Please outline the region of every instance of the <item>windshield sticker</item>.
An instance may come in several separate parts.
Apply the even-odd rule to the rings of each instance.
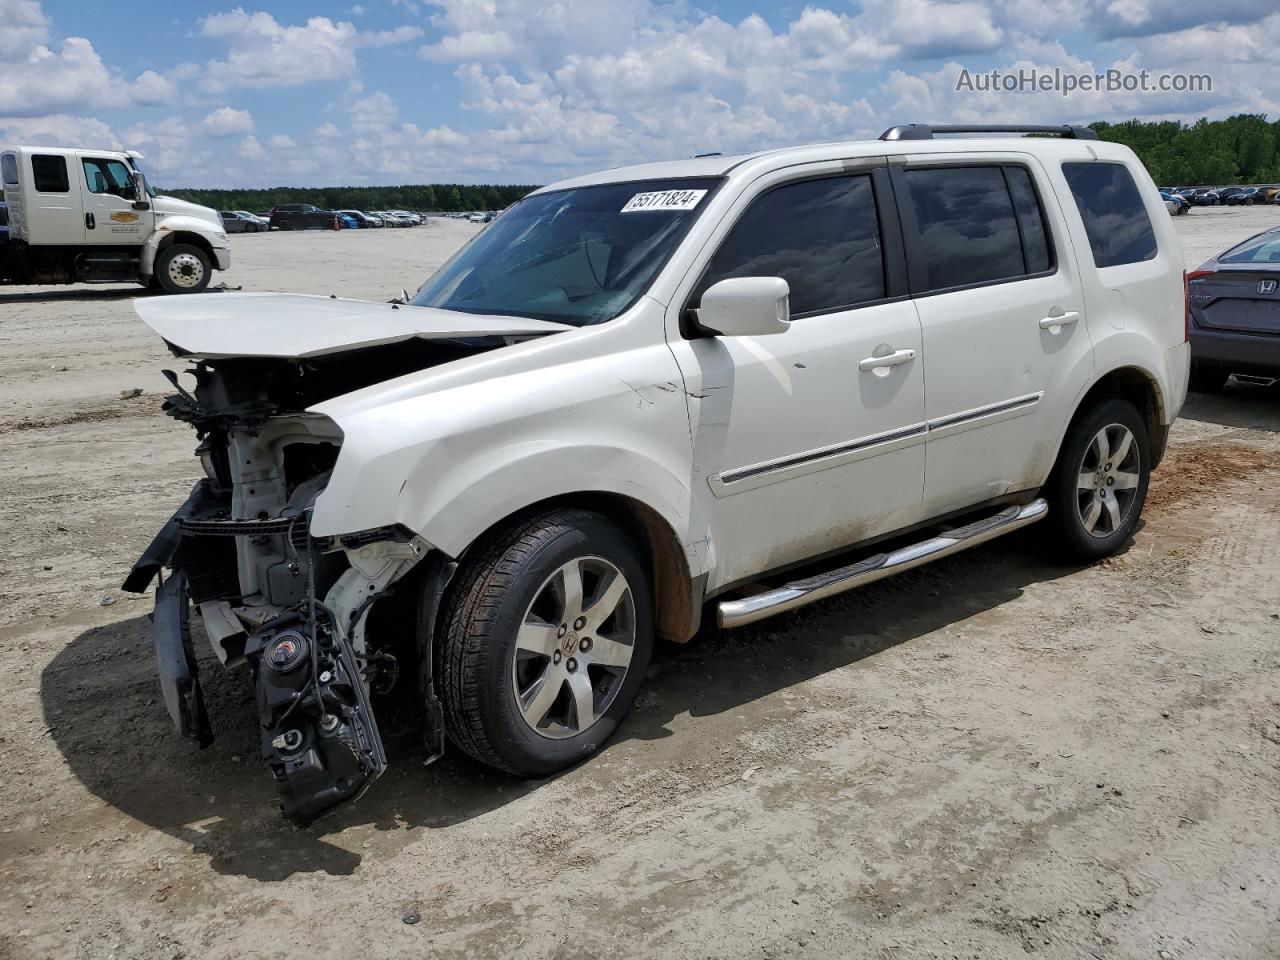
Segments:
[[[689,211],[695,208],[708,191],[704,188],[694,190],[674,190],[640,193],[633,196],[621,209],[621,213],[653,211]]]

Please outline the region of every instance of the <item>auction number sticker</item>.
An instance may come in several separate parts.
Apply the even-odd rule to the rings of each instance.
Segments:
[[[674,190],[640,193],[633,196],[621,209],[621,213],[652,211],[689,211],[695,208],[708,191],[704,188],[694,190]]]

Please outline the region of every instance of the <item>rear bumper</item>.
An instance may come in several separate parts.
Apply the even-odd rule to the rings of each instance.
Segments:
[[[1191,341],[1192,361],[1198,364],[1210,364],[1219,366],[1227,373],[1254,373],[1273,376],[1280,372],[1280,336],[1246,334],[1235,332],[1210,332],[1199,328],[1193,329]]]

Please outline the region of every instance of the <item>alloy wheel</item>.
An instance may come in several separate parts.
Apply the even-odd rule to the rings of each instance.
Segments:
[[[1100,429],[1086,449],[1078,470],[1077,505],[1080,520],[1086,532],[1097,538],[1110,537],[1124,526],[1133,508],[1141,482],[1141,457],[1132,432],[1124,424],[1112,423]]]
[[[516,638],[511,677],[516,706],[527,725],[539,735],[552,739],[563,739],[583,733],[605,714],[624,685],[635,649],[636,627],[635,600],[624,573],[613,563],[595,555],[572,559],[553,572],[537,591],[522,621]]]

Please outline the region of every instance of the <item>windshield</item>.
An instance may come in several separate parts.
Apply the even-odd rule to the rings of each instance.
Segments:
[[[610,320],[631,306],[646,289],[684,235],[720,181],[709,177],[621,183],[577,188],[529,196],[497,217],[428,280],[411,302],[418,305],[471,313],[523,316],[581,326]]]

